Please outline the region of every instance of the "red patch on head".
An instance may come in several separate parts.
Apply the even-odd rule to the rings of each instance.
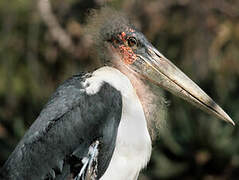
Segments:
[[[137,58],[137,57],[130,46],[129,48],[127,42],[127,37],[125,32],[121,32],[123,33],[118,34],[119,39],[123,41],[123,44],[121,45],[119,45],[119,50],[118,48],[120,55],[121,55],[124,62],[124,63],[128,64],[132,64]]]
[[[126,41],[126,34],[127,33],[123,32],[117,36],[124,42]]]
[[[132,64],[137,58],[137,57],[133,51],[130,47],[126,47],[125,45],[121,45],[119,46],[120,52],[121,56],[122,54],[123,60],[126,64]]]

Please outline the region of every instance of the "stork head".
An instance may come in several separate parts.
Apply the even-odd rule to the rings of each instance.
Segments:
[[[206,93],[189,78],[169,60],[158,51],[146,38],[146,37],[129,23],[126,18],[120,14],[114,13],[111,10],[111,14],[101,18],[104,19],[100,26],[98,33],[100,40],[104,44],[101,44],[101,51],[106,51],[106,49],[112,52],[117,58],[110,58],[111,63],[118,67],[120,66],[135,74],[136,76],[146,80],[169,91],[175,95],[195,105],[201,109],[221,119],[234,125],[233,120],[224,112],[222,108],[215,103]]]

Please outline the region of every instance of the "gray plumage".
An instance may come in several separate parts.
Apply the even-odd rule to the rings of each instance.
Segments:
[[[96,140],[100,140],[100,149],[98,163],[98,177],[102,176],[108,165],[114,149],[118,125],[121,117],[122,102],[121,101],[121,93],[106,83],[101,88],[98,94],[89,96],[85,93],[84,88],[81,84],[88,75],[87,75],[76,75],[64,82],[56,91],[52,96],[36,120],[24,136],[1,170],[0,175],[1,180],[9,179],[13,180],[44,179],[64,179],[75,176],[79,173],[81,166],[74,167],[77,164],[81,164],[81,159],[87,154],[89,146]]]

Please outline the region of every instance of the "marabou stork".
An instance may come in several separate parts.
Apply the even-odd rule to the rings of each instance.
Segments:
[[[60,85],[45,106],[38,117],[26,133],[0,171],[0,180],[8,180],[69,179],[79,180],[84,179],[119,180],[136,180],[141,169],[147,165],[151,154],[151,138],[147,126],[147,119],[158,110],[150,105],[155,93],[149,88],[151,83],[165,89],[217,117],[234,125],[232,119],[202,90],[171,62],[158,51],[122,14],[106,8],[92,18],[93,38],[99,57],[105,65],[91,73],[84,73],[73,76]]]

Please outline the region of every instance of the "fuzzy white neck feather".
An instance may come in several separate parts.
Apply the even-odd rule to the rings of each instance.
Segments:
[[[143,107],[144,112],[147,122],[147,127],[152,139],[154,140],[157,136],[159,134],[159,130],[163,130],[162,129],[165,125],[166,120],[165,122],[167,111],[167,104],[168,104],[164,97],[163,92],[160,88],[155,85],[145,81],[145,80],[141,79],[140,75],[135,72],[132,70],[126,65],[122,63],[121,62],[120,58],[116,57],[113,61],[113,62],[117,69],[127,76],[136,92]]]

